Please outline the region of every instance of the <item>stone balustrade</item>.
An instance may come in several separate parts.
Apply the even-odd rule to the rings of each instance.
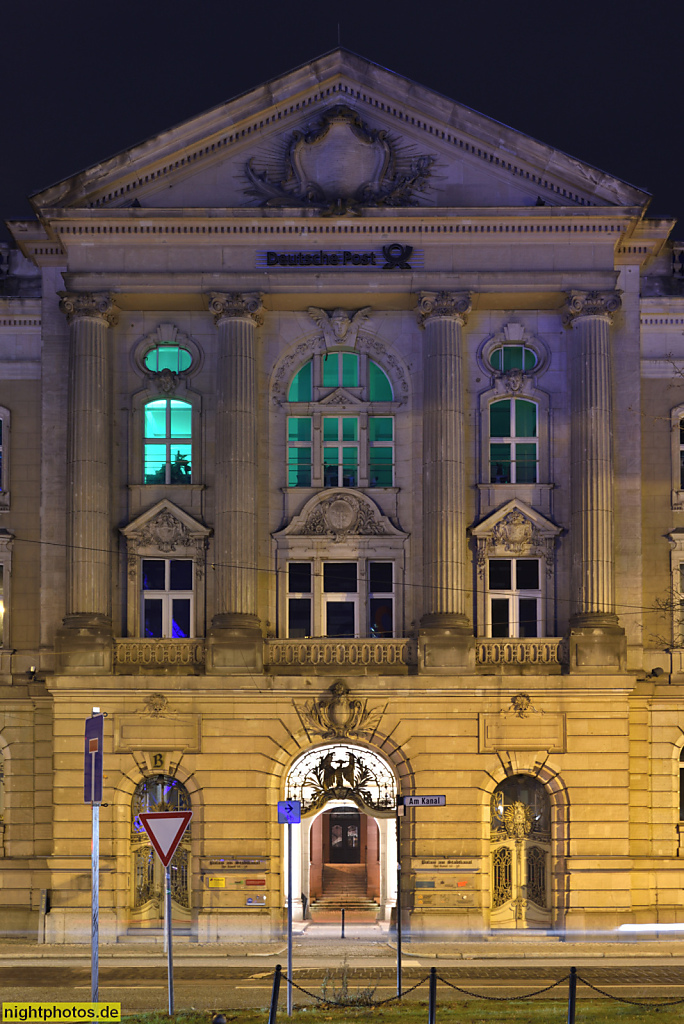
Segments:
[[[115,664],[118,672],[157,670],[182,670],[193,672],[204,665],[205,655],[205,645],[203,639],[180,640],[176,639],[158,639],[120,638],[115,641],[114,654]]]
[[[273,670],[286,670],[299,667],[336,668],[378,668],[382,671],[405,671],[407,666],[416,664],[417,655],[415,642],[408,639],[303,639],[269,640],[265,642],[264,662]]]
[[[481,665],[503,666],[516,665],[535,665],[544,666],[564,664],[567,660],[567,646],[563,638],[512,639],[513,638],[497,639],[486,638],[476,640],[476,664]]]

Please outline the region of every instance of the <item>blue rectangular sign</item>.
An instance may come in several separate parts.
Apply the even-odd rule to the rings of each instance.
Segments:
[[[292,800],[278,801],[278,824],[293,824],[300,823],[301,819],[301,805],[300,801]]]
[[[98,714],[86,719],[85,725],[84,764],[84,803],[101,803],[103,787],[103,748],[104,714]]]

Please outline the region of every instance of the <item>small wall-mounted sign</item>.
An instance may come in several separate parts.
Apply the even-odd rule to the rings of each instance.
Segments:
[[[225,877],[207,877],[207,883],[209,888],[225,888]]]

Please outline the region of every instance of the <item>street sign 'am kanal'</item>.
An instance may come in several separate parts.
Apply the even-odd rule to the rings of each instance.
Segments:
[[[398,802],[405,807],[417,807],[446,806],[446,795],[416,795],[414,796],[408,796],[400,797]]]

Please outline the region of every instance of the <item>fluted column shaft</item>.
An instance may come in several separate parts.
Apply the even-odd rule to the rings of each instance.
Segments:
[[[424,613],[421,623],[424,627],[448,628],[466,631],[470,629],[466,609],[466,570],[464,432],[461,336],[470,304],[468,295],[445,293],[423,293],[420,297],[420,319],[425,331],[423,425],[423,491]]]
[[[257,437],[256,328],[261,322],[259,297],[251,295],[213,294],[210,305],[219,333],[219,349],[217,391],[215,549],[217,570],[216,614],[213,619],[214,628],[259,628],[257,613]]]
[[[109,325],[116,322],[115,309],[107,295],[65,295],[60,305],[70,324],[70,371],[69,375],[67,472],[68,476],[67,511],[68,554],[67,565],[66,626],[92,626],[109,628],[111,623],[110,524],[110,476],[111,412],[109,363],[107,337]]]
[[[610,334],[611,314],[621,305],[617,293],[574,292],[569,296],[566,323],[571,324],[573,333],[570,349],[572,420],[571,468],[572,496],[571,531],[576,602],[572,625],[615,625],[613,467]]]

